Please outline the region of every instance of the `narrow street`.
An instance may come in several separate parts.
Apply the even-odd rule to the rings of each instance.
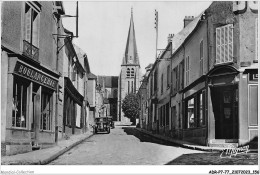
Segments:
[[[110,134],[97,134],[86,140],[82,143],[69,151],[52,162],[48,165],[161,165],[166,164],[184,154],[202,153],[202,151],[191,150],[172,145],[156,139],[151,138],[143,134],[136,130],[132,127],[126,126],[120,126],[112,129]]]

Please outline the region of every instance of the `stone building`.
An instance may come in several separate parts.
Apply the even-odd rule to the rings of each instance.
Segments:
[[[20,1],[14,2],[10,1],[6,1],[2,3],[1,17],[2,21],[1,46],[1,122],[1,151],[2,155],[10,155],[30,151],[33,149],[48,147],[54,144],[58,139],[58,117],[62,115],[59,109],[61,102],[58,95],[61,85],[59,81],[62,70],[62,54],[57,54],[57,44],[62,45],[64,41],[57,41],[57,37],[54,35],[60,32],[58,28],[61,24],[60,15],[64,14],[62,2],[58,1],[52,2],[43,1],[39,2],[28,2]]]
[[[134,25],[133,14],[133,12],[131,12],[130,26],[129,28],[125,51],[121,66],[121,69],[118,81],[118,103],[117,107],[118,107],[117,121],[119,121],[123,123],[129,123],[131,119],[124,117],[124,113],[122,111],[122,102],[126,95],[130,93],[136,93],[140,85],[141,76],[139,59],[137,51],[137,47],[136,42]]]
[[[147,98],[149,111],[148,120],[148,129],[161,134],[178,139],[185,140],[199,144],[213,146],[226,146],[226,144],[232,144],[236,146],[247,144],[258,139],[258,90],[258,55],[257,51],[258,45],[257,29],[258,17],[257,1],[243,2],[218,2],[213,3],[197,17],[185,17],[184,22],[184,29],[172,37],[171,46],[170,66],[171,76],[170,85],[168,84],[167,72],[168,63],[163,63],[168,57],[163,53],[156,61],[148,76],[148,88],[149,93]],[[170,96],[170,111],[162,105],[169,103],[168,96]],[[168,93],[168,86],[171,86],[170,95]],[[170,45],[168,45],[164,52],[167,51]]]

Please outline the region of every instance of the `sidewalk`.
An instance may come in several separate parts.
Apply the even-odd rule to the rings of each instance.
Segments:
[[[64,153],[93,135],[93,134],[90,130],[86,133],[77,135],[73,135],[67,140],[62,140],[58,141],[57,145],[53,146],[54,147],[39,150],[26,153],[9,156],[2,156],[1,159],[1,165],[43,165],[47,164],[55,159]]]
[[[175,144],[181,147],[191,149],[204,151],[211,152],[219,152],[223,151],[223,148],[219,147],[215,147],[203,146],[199,145],[189,142],[181,140],[173,139],[173,138],[161,135],[152,133],[152,132],[139,128],[134,128],[137,129],[139,131],[144,133],[155,138],[170,142]],[[259,152],[256,150],[249,150],[249,152]]]

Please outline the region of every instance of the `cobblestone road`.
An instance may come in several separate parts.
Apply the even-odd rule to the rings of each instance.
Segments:
[[[161,165],[166,164],[178,157],[184,154],[199,153],[203,153],[202,151],[192,150],[187,149],[172,145],[159,140],[153,139],[149,136],[145,135],[131,127],[117,127],[114,129],[112,129],[110,134],[98,134],[93,136],[50,163],[50,165],[116,165]]]

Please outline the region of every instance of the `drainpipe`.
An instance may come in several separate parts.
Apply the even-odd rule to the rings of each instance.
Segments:
[[[55,117],[55,143],[57,143],[58,139],[58,113],[59,97],[59,80],[56,88],[56,107],[55,112],[56,110]],[[56,15],[57,19],[57,46],[56,50],[57,48],[56,55],[56,71],[59,72],[58,68],[59,62],[59,42],[60,26],[60,15]]]

